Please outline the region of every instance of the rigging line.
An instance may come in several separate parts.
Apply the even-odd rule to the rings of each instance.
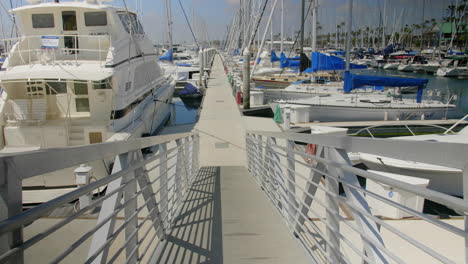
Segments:
[[[259,17],[257,21],[257,24],[254,31],[252,36],[251,36],[249,45],[248,47],[252,46],[254,41],[260,25],[261,23],[262,18],[266,9],[267,4],[269,0],[265,0],[262,11],[259,15]]]
[[[193,31],[190,23],[186,14],[185,10],[182,5],[181,0],[178,0],[180,6],[183,12],[185,18],[188,25],[193,38],[197,46],[198,50],[200,50],[200,47],[197,40],[195,35]]]

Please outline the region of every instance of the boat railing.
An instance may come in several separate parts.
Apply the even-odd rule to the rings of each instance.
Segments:
[[[109,50],[111,46],[111,37],[108,35],[53,35],[49,36],[24,36],[16,38],[5,39],[0,41],[5,46],[5,53],[0,55],[7,57],[9,66],[14,66],[32,64],[38,64],[57,63],[61,61],[71,61],[77,64],[80,61],[91,61],[106,62]]]
[[[0,247],[0,263],[6,263],[59,263],[148,263],[150,258],[161,246],[173,227],[177,216],[199,169],[199,133],[183,133],[149,137],[60,149],[54,149],[4,156],[0,157],[1,177],[1,198]],[[78,188],[23,212],[22,199],[22,182],[38,176],[71,168],[83,169],[82,164],[91,164],[113,161],[107,177],[96,179],[92,173],[75,172]],[[49,218],[50,215],[67,208],[71,208],[70,212],[62,216]],[[78,206],[72,206],[77,201]]]
[[[466,263],[468,246],[467,218],[468,204],[466,200],[468,196],[468,144],[406,141],[326,135],[315,135],[284,132],[280,133],[256,131],[247,131],[246,140],[248,170],[269,199],[291,231],[302,243],[317,263],[410,263],[414,262],[427,263]],[[347,153],[367,153],[386,157],[435,165],[458,169],[462,171],[465,200],[418,185],[390,177],[383,172],[367,171],[358,166],[354,167]],[[444,221],[441,216],[424,212],[421,207],[421,199],[426,203],[436,203],[439,207],[450,208],[462,216]],[[395,218],[387,215],[383,211],[388,210],[402,216]]]

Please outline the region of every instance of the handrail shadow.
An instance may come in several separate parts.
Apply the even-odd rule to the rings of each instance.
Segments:
[[[221,210],[220,177],[220,167],[202,167],[183,202],[180,213],[175,220],[171,233],[167,235],[167,239],[155,263],[223,263],[222,227]]]

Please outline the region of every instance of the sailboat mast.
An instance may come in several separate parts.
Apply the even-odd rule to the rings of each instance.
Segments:
[[[302,54],[304,51],[304,27],[305,9],[305,0],[302,0],[301,7],[301,21],[300,38],[300,53]]]
[[[382,18],[382,43],[381,48],[384,49],[385,47],[385,34],[386,18],[386,0],[384,0],[384,4]]]
[[[346,66],[345,71],[348,72],[350,71],[350,59],[351,45],[352,17],[352,12],[353,0],[348,0],[348,11],[346,27],[347,25],[346,43]]]
[[[280,51],[283,52],[284,50],[284,0],[281,0],[281,38]]]
[[[312,43],[311,48],[312,46],[312,52],[315,52],[316,50],[317,38],[317,13],[318,1],[316,0],[311,0],[313,1],[312,6],[313,4],[312,15]]]
[[[173,45],[172,28],[172,22],[171,5],[171,0],[166,0],[166,12],[168,27],[168,38],[169,50],[173,51]]]

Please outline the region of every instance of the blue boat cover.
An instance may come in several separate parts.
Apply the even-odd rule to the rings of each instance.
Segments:
[[[280,58],[280,67],[282,68],[291,67],[299,67],[300,65],[300,60],[293,60],[289,58],[288,59],[284,53],[281,53]]]
[[[270,62],[273,63],[279,61],[280,61],[280,59],[276,54],[274,50],[271,51]]]
[[[336,56],[324,54],[319,52],[313,52],[312,55],[312,60],[311,67],[309,68],[304,71],[306,73],[310,73],[319,71],[334,70],[345,70],[345,61],[341,58]],[[354,64],[350,63],[350,69],[366,69],[367,67],[368,66]]]
[[[240,53],[239,49],[235,49],[233,53],[233,56],[236,56],[240,54]]]
[[[173,61],[173,51],[171,50],[169,50],[165,53],[167,54],[165,54],[159,58],[162,61]]]
[[[185,88],[180,91],[179,92],[179,96],[183,96],[197,94],[201,94],[201,93],[198,88],[197,88],[193,85],[190,83],[186,83],[184,87]]]
[[[191,67],[192,65],[191,64],[183,63],[177,63],[176,66],[185,67]]]
[[[395,77],[380,76],[364,75],[360,75],[352,74],[349,72],[344,72],[344,92],[348,93],[354,89],[367,85],[373,86],[396,87],[418,87],[417,96],[417,102],[420,103],[422,99],[423,90],[428,82],[428,79],[411,78]]]

